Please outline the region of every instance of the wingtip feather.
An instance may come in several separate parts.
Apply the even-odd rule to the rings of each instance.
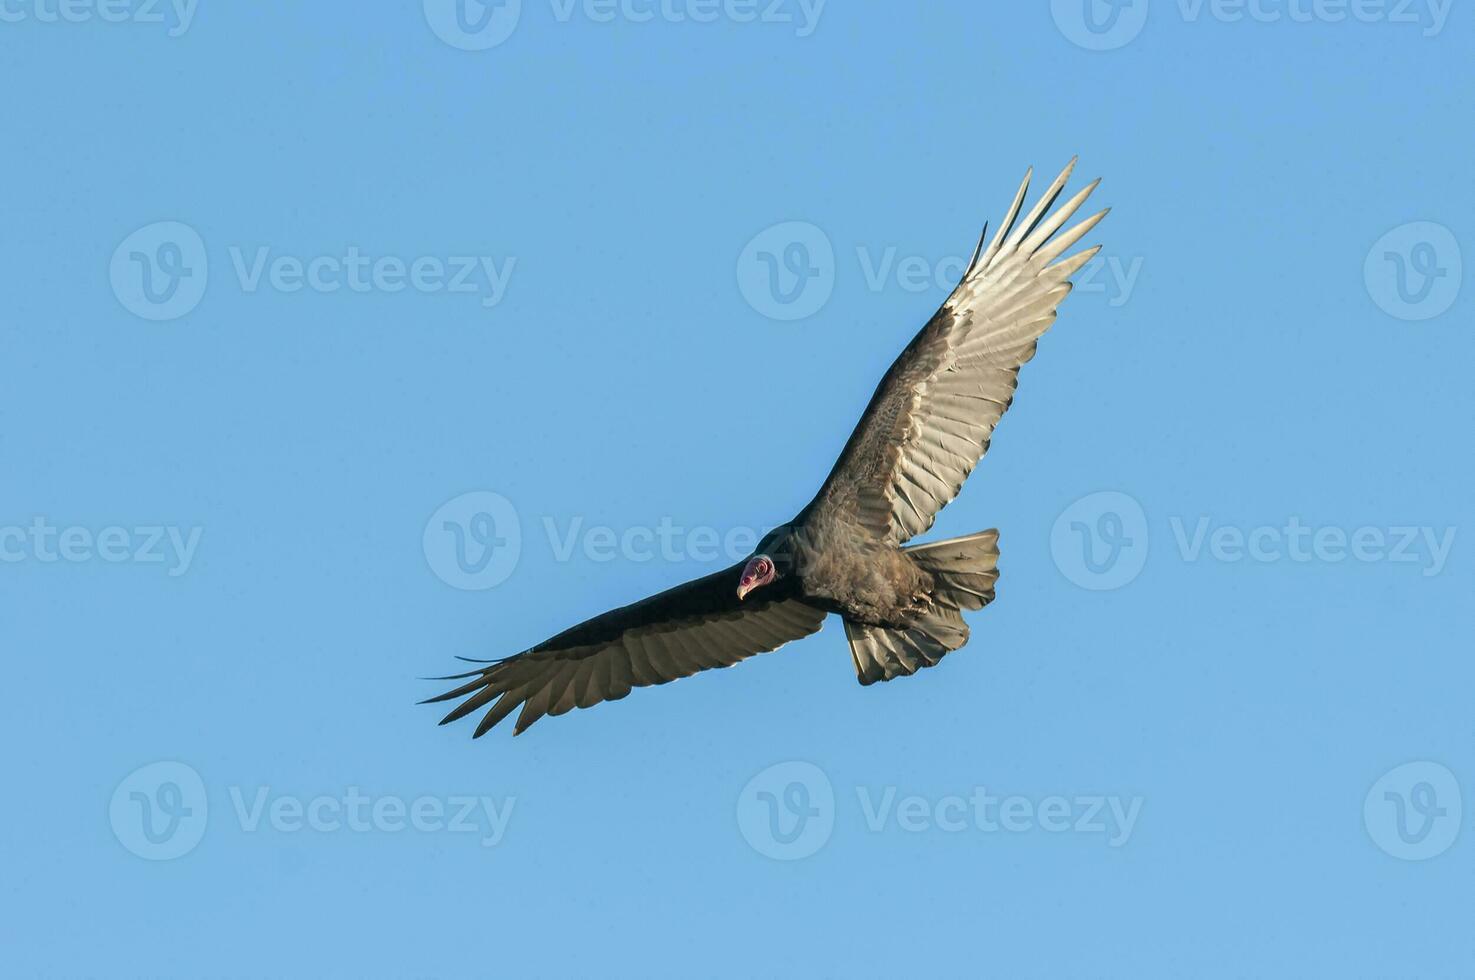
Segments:
[[[1033,167],[1029,165],[1011,204],[982,257],[980,265],[987,266],[991,259],[995,256],[1014,225],[1027,194],[1033,175]]]

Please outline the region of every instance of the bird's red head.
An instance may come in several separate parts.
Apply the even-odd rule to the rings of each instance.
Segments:
[[[737,589],[738,598],[742,600],[747,594],[756,589],[772,582],[777,575],[773,561],[766,555],[759,554],[753,557],[746,564],[741,574]]]

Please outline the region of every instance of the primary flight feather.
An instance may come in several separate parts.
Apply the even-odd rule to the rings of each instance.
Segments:
[[[998,230],[985,247],[986,229],[959,284],[885,374],[829,476],[813,500],[792,520],[767,534],[747,561],[581,623],[519,654],[443,679],[466,681],[430,702],[464,699],[442,721],[442,725],[486,708],[475,730],[477,738],[520,707],[514,735],[542,717],[625,697],[633,688],[664,683],[710,668],[726,667],[817,631],[828,613],[841,615],[860,684],[888,680],[935,664],[969,639],[961,611],[980,609],[994,599],[998,553],[995,529],[931,544],[904,546],[909,539],[928,530],[987,450],[994,428],[1012,401],[1020,367],[1029,360],[1071,286],[1070,277],[1098,251],[1099,245],[1060,258],[1106,215],[1104,209],[1061,231],[1097,185],[1093,182],[1055,208],[1075,164],[1074,158],[1020,220],[1031,174],[1027,172]]]

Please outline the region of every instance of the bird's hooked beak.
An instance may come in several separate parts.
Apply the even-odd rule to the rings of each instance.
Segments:
[[[766,555],[758,555],[748,561],[741,574],[737,590],[737,595],[740,601],[750,592],[773,581],[775,577],[775,568],[773,563]]]

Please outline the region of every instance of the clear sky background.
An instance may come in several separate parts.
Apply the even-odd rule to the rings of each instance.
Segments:
[[[1472,297],[1463,266],[1475,257],[1471,5],[1146,2],[721,4],[530,0],[493,9],[443,3],[104,5],[5,0],[0,40],[6,91],[0,171],[0,644],[6,666],[0,932],[7,973],[199,975],[1468,975],[1475,970],[1475,724],[1472,720]],[[860,689],[839,623],[774,655],[480,741],[416,703],[464,656],[506,656],[591,615],[708,571],[810,499],[889,362],[941,301],[985,218],[998,219],[1028,164],[1046,180],[1075,153],[1113,213],[1090,237],[1105,246],[1045,338],[987,457],[930,537],[1001,528],[1003,578],[965,649],[912,679]]]

